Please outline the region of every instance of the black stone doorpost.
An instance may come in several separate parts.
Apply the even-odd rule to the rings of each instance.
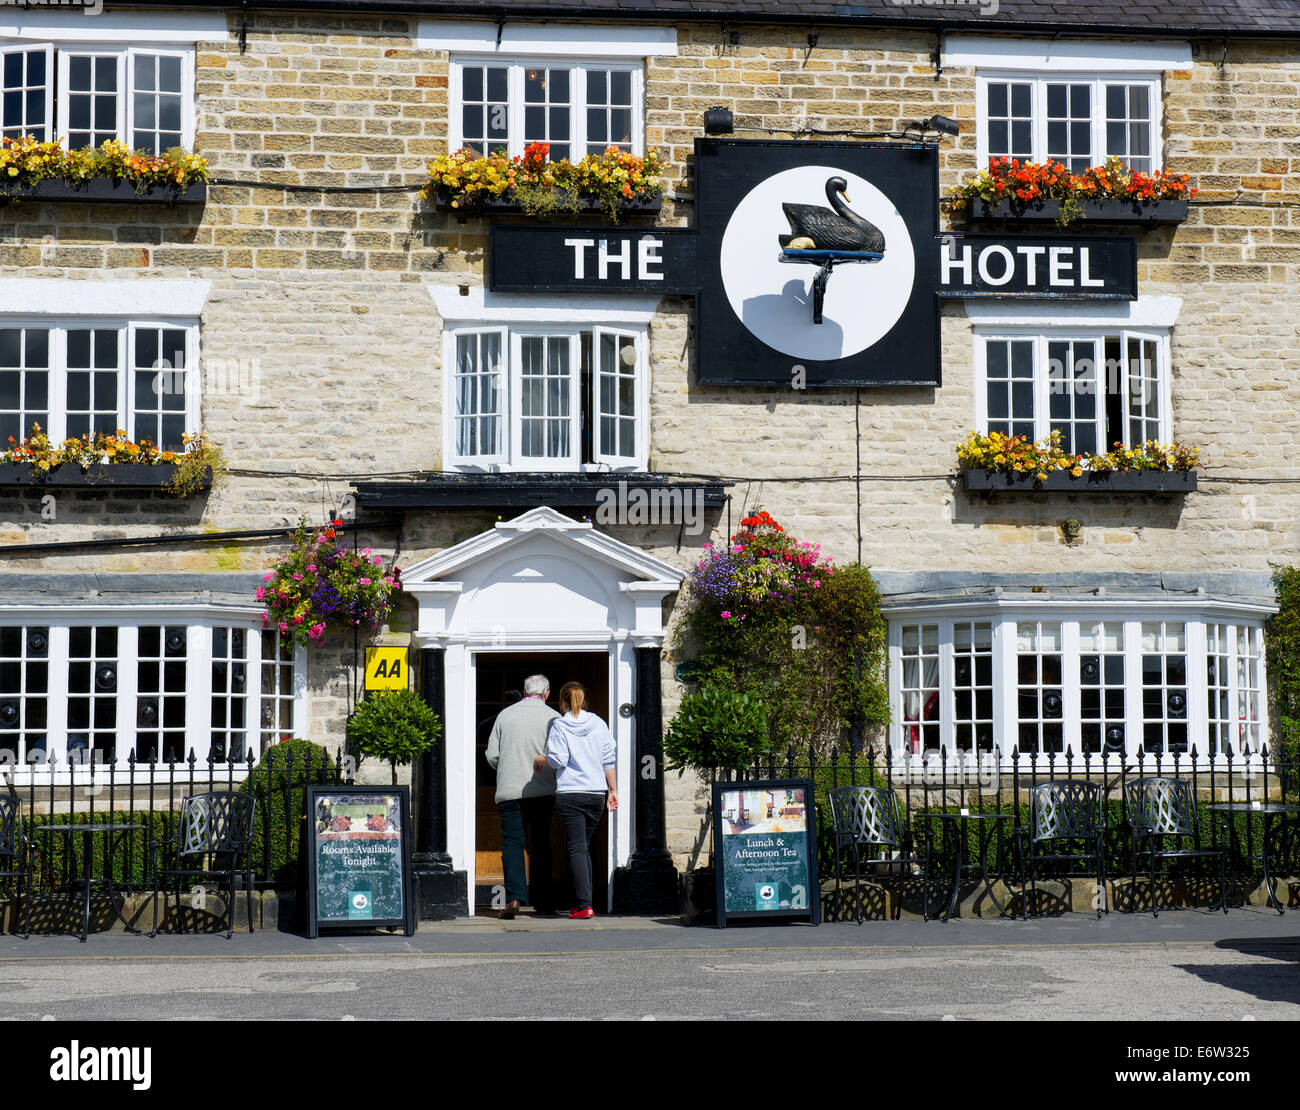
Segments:
[[[468,914],[466,872],[454,870],[451,858],[446,851],[447,825],[445,755],[448,738],[445,733],[445,652],[442,648],[424,648],[419,651],[420,692],[424,700],[438,715],[444,727],[444,733],[432,750],[424,755],[415,766],[415,798],[416,850],[413,854],[413,870],[419,918],[423,920],[442,920]]]
[[[634,849],[628,864],[616,878],[615,894],[616,908],[622,912],[641,914],[674,914],[680,911],[680,893],[677,871],[667,850],[662,745],[661,651],[658,645],[636,647],[635,716],[635,739],[632,783],[620,784],[624,796],[634,800]]]

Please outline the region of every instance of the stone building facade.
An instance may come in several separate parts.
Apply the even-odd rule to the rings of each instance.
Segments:
[[[866,5],[859,16],[731,0],[697,16],[666,0],[630,16],[613,4],[517,12],[503,23],[488,5],[318,4],[109,6],[100,16],[52,6],[0,13],[0,51],[24,57],[5,88],[44,91],[28,55],[42,54],[53,80],[43,121],[59,136],[75,123],[77,58],[103,61],[98,98],[117,104],[117,128],[143,127],[142,102],[164,104],[156,58],[178,59],[180,131],[213,175],[203,205],[24,199],[0,208],[0,408],[18,427],[34,413],[57,429],[94,416],[148,426],[128,371],[156,336],[185,350],[184,422],[222,446],[230,469],[212,491],[188,498],[96,488],[0,488],[0,617],[6,698],[20,706],[0,727],[16,752],[132,751],[140,698],[171,706],[148,751],[257,751],[286,734],[339,745],[354,674],[351,642],[293,652],[262,632],[253,590],[285,541],[263,533],[340,512],[379,554],[396,555],[409,585],[381,640],[445,653],[447,848],[458,873],[491,870],[483,806],[475,804],[475,728],[519,668],[576,667],[601,686],[620,742],[620,776],[634,779],[637,729],[657,729],[683,695],[670,652],[684,572],[757,504],[837,558],[870,565],[891,609],[891,749],[902,756],[1033,742],[1036,750],[1260,750],[1270,737],[1261,641],[1273,566],[1294,561],[1300,512],[1300,452],[1292,403],[1300,352],[1293,305],[1300,262],[1300,58],[1296,17],[1245,20],[1148,3],[1150,32],[1034,0],[1005,1],[996,16],[961,7]],[[1181,223],[1081,231],[1136,238],[1138,300],[1115,302],[945,298],[940,315],[941,386],[808,389],[697,383],[693,301],[680,295],[568,301],[556,293],[495,297],[485,287],[490,224],[523,216],[461,218],[420,199],[426,160],[465,136],[472,82],[503,76],[511,144],[521,144],[534,68],[588,81],[609,73],[603,108],[626,112],[632,150],[659,148],[667,167],[660,213],[626,218],[631,230],[693,227],[694,149],[706,108],[730,108],[738,140],[851,139],[944,115],[961,129],[937,140],[941,196],[1001,149],[1043,160],[1061,123],[1074,158],[1094,162],[1115,142],[1151,167],[1189,174],[1199,193]],[[565,336],[572,350],[603,327],[635,349],[638,433],[630,473],[659,475],[709,493],[701,529],[630,523],[591,526],[572,500],[512,525],[525,503],[478,483],[475,499],[455,501],[429,475],[482,470],[450,459],[456,336],[496,329],[507,345],[530,333]],[[965,490],[955,450],[971,429],[997,426],[998,367],[1024,367],[1039,393],[1021,417],[1040,437],[1054,421],[1041,364],[1051,351],[1112,343],[1140,352],[1153,393],[1143,413],[1154,438],[1199,446],[1207,463],[1192,494],[1088,493],[985,496]],[[696,782],[666,778],[667,848],[680,868],[699,853],[704,795]],[[178,628],[188,675],[175,690],[149,690],[146,666]],[[627,806],[609,831],[607,868],[626,866],[637,840],[637,810]],[[486,468],[500,484],[542,469],[509,460]],[[117,689],[91,689],[103,664],[118,668]],[[659,687],[662,711],[646,718],[639,696]],[[1101,437],[1125,422],[1092,409]],[[34,372],[49,371],[49,400],[33,392]],[[4,121],[6,136],[34,126],[32,115]],[[941,228],[966,226],[945,203]]]

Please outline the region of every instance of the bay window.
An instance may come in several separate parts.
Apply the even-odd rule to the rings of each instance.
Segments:
[[[940,605],[890,615],[891,748],[896,758],[995,756],[1003,764],[1036,757],[1117,758],[1190,757],[1194,751],[1200,762],[1258,756],[1268,737],[1262,613],[1223,606],[1145,608],[1121,602],[1084,607],[1060,604]]]
[[[551,160],[567,158],[576,163],[588,154],[599,154],[611,146],[636,155],[644,154],[643,117],[644,79],[641,61],[581,61],[551,58],[516,59],[457,57],[451,65],[450,149],[471,148],[484,155],[499,148],[519,157],[531,143],[549,143]]]
[[[108,47],[71,44],[0,43],[0,132],[9,139],[29,135],[44,141],[63,139],[72,150],[115,140],[157,156],[172,147],[192,148],[194,139],[194,52],[192,48],[149,46]]]
[[[132,441],[148,440],[163,450],[184,451],[184,436],[197,432],[200,383],[198,372],[198,327],[195,321],[83,319],[47,320],[0,317],[0,443],[27,438],[36,424],[53,440],[123,430]]]
[[[271,744],[293,735],[304,727],[305,652],[273,630],[262,630],[251,615],[162,608],[158,611],[80,616],[74,611],[0,615],[0,753],[5,763],[28,769],[131,761],[146,768],[187,760],[192,751],[198,761],[230,762],[237,771]]]

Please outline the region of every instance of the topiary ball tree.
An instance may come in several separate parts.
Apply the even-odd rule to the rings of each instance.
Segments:
[[[670,768],[681,772],[686,766],[701,771],[716,769],[742,770],[753,765],[770,748],[768,719],[765,706],[754,693],[738,691],[711,683],[706,678],[696,692],[685,697],[667,730],[664,740],[664,750]]]
[[[349,750],[360,758],[374,757],[390,763],[393,784],[397,783],[397,766],[415,760],[433,747],[442,730],[440,719],[418,694],[409,690],[377,692],[360,703],[348,720],[346,733]]]

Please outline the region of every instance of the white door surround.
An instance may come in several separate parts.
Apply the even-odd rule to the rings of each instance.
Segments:
[[[548,507],[541,506],[424,560],[403,573],[403,587],[418,603],[417,648],[443,648],[446,692],[444,729],[448,851],[455,869],[466,871],[468,908],[473,914],[475,878],[475,657],[484,652],[604,651],[610,654],[610,706],[635,701],[635,648],[661,646],[664,636],[662,599],[677,590],[685,574],[674,567]],[[617,745],[621,805],[610,822],[609,869],[627,864],[633,845],[633,721],[611,714],[609,724]]]

